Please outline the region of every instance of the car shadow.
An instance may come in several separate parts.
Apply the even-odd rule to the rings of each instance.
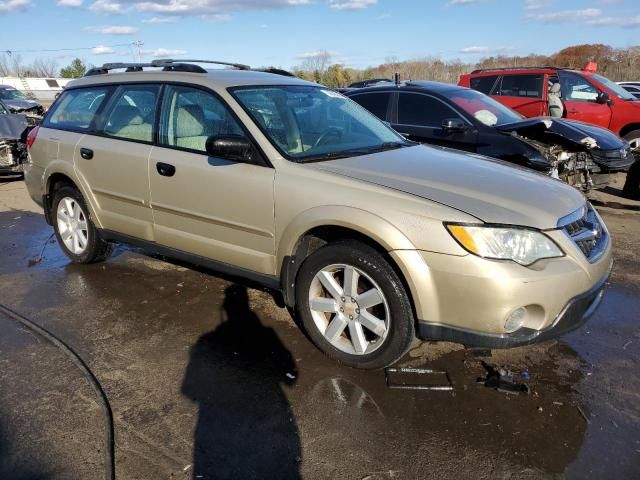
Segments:
[[[226,288],[222,308],[227,319],[214,330],[202,336],[192,348],[182,387],[182,394],[198,404],[198,419],[194,434],[193,465],[193,478],[204,479],[295,479],[300,478],[301,447],[298,429],[283,387],[294,384],[297,373],[293,358],[272,329],[262,325],[257,315],[250,309],[247,290],[245,286],[233,285]]]

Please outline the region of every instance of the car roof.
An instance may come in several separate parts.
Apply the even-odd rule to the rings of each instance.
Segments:
[[[459,90],[470,90],[466,87],[458,86],[459,85],[440,82],[424,80],[413,80],[409,81],[404,81],[397,85],[395,83],[391,82],[382,83],[367,87],[351,89],[345,93],[350,94],[369,92],[392,89],[405,90],[426,90],[432,93],[439,93],[443,94],[449,92]]]
[[[211,84],[221,88],[240,86],[265,85],[299,85],[318,86],[317,84],[294,77],[254,70],[228,69],[209,69],[204,73],[199,73],[175,71],[150,70],[131,72],[118,72],[89,75],[73,81],[69,86],[73,88],[84,86],[99,84],[117,83],[166,81],[206,85]]]
[[[502,67],[479,69],[474,70],[467,75],[475,76],[508,74],[529,73],[556,73],[559,71],[565,71],[582,74],[590,75],[594,73],[582,70],[577,70],[559,67],[547,66],[533,66],[529,67]]]

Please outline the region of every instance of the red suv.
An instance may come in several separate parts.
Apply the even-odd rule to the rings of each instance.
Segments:
[[[616,83],[592,71],[580,71],[549,67],[521,67],[519,68],[503,68],[476,70],[460,77],[459,85],[472,88],[492,96],[497,100],[527,117],[546,116],[560,116],[593,124],[607,128],[629,141],[633,149],[640,148],[640,101]],[[549,105],[554,99],[554,85],[560,83],[556,112],[550,111]]]

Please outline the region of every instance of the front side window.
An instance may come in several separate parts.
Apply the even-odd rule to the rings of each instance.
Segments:
[[[208,92],[194,88],[178,86],[167,86],[164,96],[160,130],[160,144],[202,152],[206,152],[206,141],[209,136],[243,136],[244,132],[224,104],[215,96]]]
[[[391,93],[387,92],[377,92],[375,93],[365,93],[351,96],[352,99],[379,118],[385,120],[386,118],[389,101],[391,97]]]
[[[452,109],[441,101],[433,97],[416,93],[401,93],[399,98],[398,109],[398,123],[404,125],[411,125],[441,128],[443,120],[453,118],[460,118],[460,116]]]
[[[43,126],[53,128],[77,130],[85,131],[90,129],[92,123],[99,109],[111,91],[112,87],[91,87],[87,88],[80,88],[64,91],[54,105],[44,121]]]
[[[277,149],[286,157],[298,161],[311,161],[359,155],[410,145],[405,139],[388,127],[380,120],[355,102],[334,91],[321,87],[301,85],[238,87],[230,90],[238,101]]]
[[[616,95],[620,98],[624,100],[635,100],[634,96],[628,92],[620,85],[603,76],[598,74],[594,74],[593,77],[595,79],[610,90]]]
[[[527,74],[525,75],[504,75],[496,95],[516,97],[542,98],[543,74]]]
[[[160,86],[156,85],[127,85],[119,88],[104,115],[105,120],[101,133],[118,138],[147,142],[153,142],[153,131],[155,120],[156,104]]]
[[[492,91],[498,77],[495,74],[490,76],[483,76],[471,78],[470,83],[470,87],[475,90],[479,91],[485,94],[489,95]]]
[[[562,100],[575,101],[595,101],[597,98],[599,93],[598,89],[583,77],[580,75],[574,73],[561,71],[559,74],[562,96]]]

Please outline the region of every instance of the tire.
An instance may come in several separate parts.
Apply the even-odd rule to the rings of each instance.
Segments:
[[[634,150],[640,148],[640,129],[636,130],[634,130],[629,132],[622,137],[629,142]]]
[[[112,245],[101,238],[98,231],[90,218],[89,211],[81,194],[75,187],[66,185],[54,191],[51,214],[55,233],[58,243],[65,254],[73,263],[88,264],[103,261],[110,255]],[[69,236],[71,232],[71,244],[69,244]]]
[[[296,278],[296,314],[308,336],[318,348],[331,358],[348,366],[365,369],[376,369],[388,366],[400,359],[408,350],[414,339],[414,318],[411,304],[403,285],[397,274],[389,264],[377,251],[362,243],[349,241],[329,244],[317,250],[304,261]],[[354,272],[358,274],[356,281],[345,283],[356,286],[344,288],[345,278],[354,278]]]

